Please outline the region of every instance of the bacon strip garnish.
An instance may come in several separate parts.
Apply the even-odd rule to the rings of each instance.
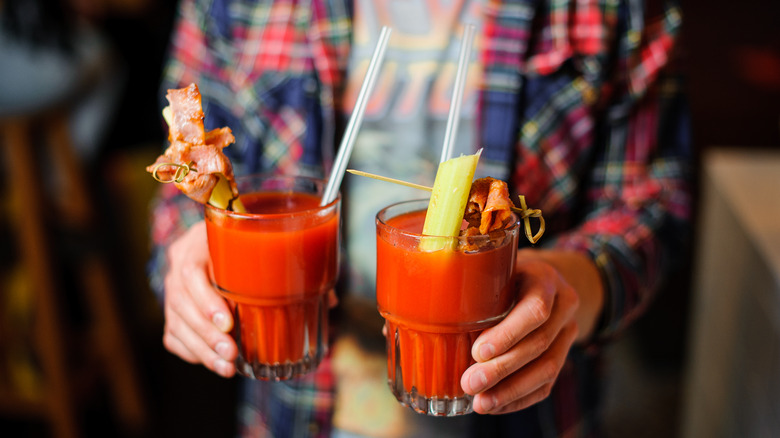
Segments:
[[[464,215],[464,219],[469,223],[469,228],[476,228],[480,234],[487,234],[491,231],[504,228],[512,216],[512,209],[514,205],[510,198],[507,184],[503,181],[488,177],[475,180],[472,184]]]
[[[161,180],[174,182],[175,186],[192,199],[203,204],[207,203],[220,177],[226,178],[234,198],[238,196],[231,161],[225,156],[223,149],[235,141],[230,128],[225,127],[206,132],[204,128],[201,98],[197,85],[192,84],[185,88],[168,90],[166,97],[170,104],[171,115],[168,138],[171,146],[150,166],[145,169]],[[187,170],[182,173],[182,167]]]

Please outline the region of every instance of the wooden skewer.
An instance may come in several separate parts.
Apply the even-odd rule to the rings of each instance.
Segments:
[[[382,176],[361,171],[352,169],[347,169],[346,171],[355,175],[368,177],[379,180],[393,183],[413,188],[430,192],[431,192],[433,188],[425,186],[400,180]]]

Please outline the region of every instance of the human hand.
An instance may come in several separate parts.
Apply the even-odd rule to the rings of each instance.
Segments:
[[[234,362],[238,354],[237,345],[229,333],[233,325],[233,320],[227,303],[213,287],[209,277],[209,256],[205,222],[201,221],[193,226],[167,249],[168,269],[165,278],[165,291],[164,308],[165,324],[163,342],[166,349],[189,363],[202,364],[210,370],[224,377],[231,377],[236,373]]]
[[[521,410],[548,397],[552,387],[578,334],[578,325],[576,315],[580,302],[577,292],[553,265],[538,257],[531,251],[519,251],[514,273],[519,277],[518,302],[503,321],[482,333],[476,340],[472,348],[472,355],[477,362],[465,371],[461,379],[461,385],[465,392],[474,396],[473,406],[477,413],[501,414]]]

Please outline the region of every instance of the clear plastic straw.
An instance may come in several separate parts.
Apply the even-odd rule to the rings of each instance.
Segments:
[[[464,31],[464,35],[461,44],[457,71],[445,134],[440,163],[443,163],[451,158],[453,146],[459,122],[466,76],[470,59],[472,43],[475,31],[475,26],[471,24],[466,24]]]
[[[353,110],[340,145],[336,158],[321,201],[321,206],[327,205],[335,200],[348,163],[365,110],[366,104],[375,84],[381,64],[383,60],[391,30],[388,26],[383,26],[377,44],[370,62]]]

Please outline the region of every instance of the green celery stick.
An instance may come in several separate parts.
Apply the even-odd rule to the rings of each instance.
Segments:
[[[446,248],[454,248],[456,241],[452,237],[458,236],[462,223],[463,217],[476,167],[481,151],[475,154],[462,156],[450,159],[439,165],[434,183],[433,189],[427,212],[422,234],[428,236],[442,236],[440,237],[423,237],[420,242],[420,249],[424,251],[434,251]]]

